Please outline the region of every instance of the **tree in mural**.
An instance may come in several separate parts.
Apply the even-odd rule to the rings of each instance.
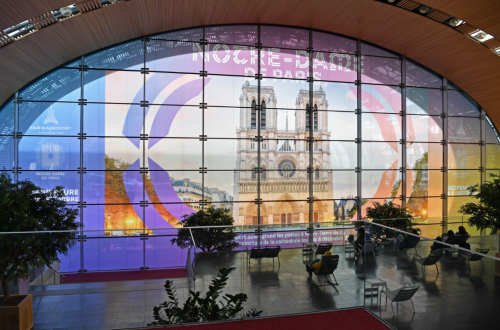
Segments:
[[[471,197],[475,198],[479,201],[476,203],[466,203],[460,207],[459,212],[466,215],[469,215],[468,224],[475,227],[480,230],[485,229],[496,229],[500,228],[500,180],[499,176],[490,173],[491,180],[480,185],[472,186],[468,188]],[[500,246],[500,240],[499,242],[499,248]]]
[[[31,269],[38,267],[46,266],[50,268],[53,263],[59,260],[60,255],[67,255],[70,248],[76,244],[77,232],[53,232],[62,231],[78,230],[80,225],[77,219],[79,209],[67,207],[63,186],[58,186],[51,190],[44,190],[28,180],[13,182],[9,174],[5,171],[0,174],[0,232],[18,232],[31,231],[42,232],[38,234],[8,234],[0,235],[0,279],[5,301],[9,301],[11,297],[8,288],[8,282],[16,284],[21,279],[28,279]]]
[[[215,208],[210,207],[204,210],[199,211],[190,215],[185,215],[179,223],[180,226],[185,227],[216,226],[220,228],[204,228],[188,230],[179,229],[176,238],[171,240],[172,245],[176,245],[183,249],[188,248],[192,243],[191,232],[197,248],[199,248],[204,252],[212,252],[216,251],[223,252],[231,251],[240,245],[236,240],[237,235],[233,226],[234,222],[229,209]]]
[[[229,294],[221,295],[224,288],[227,284],[229,278],[229,274],[237,268],[222,268],[212,281],[204,297],[201,296],[201,292],[190,291],[190,295],[182,307],[179,305],[176,290],[173,286],[173,281],[167,280],[164,287],[167,294],[168,300],[153,308],[153,314],[155,321],[147,326],[152,326],[201,322],[217,321],[234,319],[238,317],[243,309],[243,303],[247,301],[247,295],[243,293],[233,295]],[[258,317],[264,311],[259,311],[252,309],[242,316],[246,318]]]
[[[428,152],[425,152],[422,158],[417,161],[413,167],[415,178],[407,207],[411,213],[415,216],[422,217],[426,217],[427,215],[428,204],[427,200],[428,192]]]

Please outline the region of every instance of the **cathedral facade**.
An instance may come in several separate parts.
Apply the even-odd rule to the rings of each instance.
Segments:
[[[261,175],[261,199],[260,224],[288,224],[310,222],[332,221],[333,213],[333,187],[330,162],[328,116],[327,111],[316,111],[327,109],[326,93],[320,88],[313,92],[313,122],[309,123],[305,109],[309,108],[309,91],[301,89],[296,98],[296,110],[277,110],[277,96],[272,86],[261,86],[260,101],[258,97],[258,87],[245,82],[240,97],[240,122],[237,131],[238,143],[234,190],[234,201],[242,201],[233,206],[233,215],[236,224],[259,224],[256,201],[257,197],[257,176]],[[309,221],[309,205],[307,201],[309,194],[309,175],[313,175],[313,189],[314,193],[313,218]],[[313,171],[308,175],[309,159],[309,145],[307,141],[312,127],[314,131],[313,156]],[[255,111],[258,104],[262,105],[261,120],[261,142],[256,141],[259,111]],[[286,129],[278,130],[278,115],[282,119],[286,117]],[[256,170],[258,166],[258,143],[261,144],[260,174]],[[293,129],[288,128],[289,117],[296,122]]]

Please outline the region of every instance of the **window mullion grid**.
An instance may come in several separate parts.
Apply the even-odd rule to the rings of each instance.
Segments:
[[[80,196],[79,202],[80,222],[81,229],[83,229],[84,207],[83,203],[85,194],[83,190],[83,179],[84,171],[83,162],[84,138],[83,140],[84,132],[84,102],[83,102],[85,93],[84,92],[84,72],[85,56],[82,56],[80,60],[80,82],[81,92],[80,96],[81,100],[80,105],[80,151],[79,149],[80,160],[79,164],[80,168],[79,174]],[[80,268],[79,272],[85,272],[84,255],[84,232],[80,230],[80,238],[79,242],[80,248]]]
[[[258,65],[257,69],[257,96],[256,108],[257,140],[256,138],[257,145],[257,221],[258,225],[257,236],[258,239],[257,244],[258,248],[260,248],[261,240],[261,216],[260,218],[261,210],[261,178],[260,174],[261,166],[261,107],[261,47],[261,27],[259,24],[258,29],[258,41],[256,46],[257,50],[257,61]]]
[[[14,139],[14,167],[13,165],[14,182],[18,183],[18,172],[19,160],[18,156],[19,152],[18,153],[19,141],[19,137],[20,137],[18,133],[19,131],[19,92],[18,90],[15,94],[14,101],[14,133],[13,131]]]
[[[443,180],[442,201],[443,199],[442,208],[442,214],[443,218],[442,225],[442,233],[447,232],[448,212],[448,142],[448,96],[447,79],[442,77],[442,111],[443,143],[443,162],[442,166]]]
[[[309,47],[308,51],[309,61],[309,87],[309,105],[307,115],[309,119],[309,141],[307,142],[309,146],[309,167],[308,169],[309,187],[309,242],[313,244],[313,232],[314,228],[313,225],[314,217],[313,219],[314,205],[314,179],[313,175],[314,173],[313,169],[314,163],[313,143],[314,137],[314,126],[313,119],[314,121],[313,98],[313,83],[314,85],[313,76],[313,44],[312,29],[309,29]]]
[[[402,155],[401,156],[401,207],[406,209],[406,199],[407,171],[407,151],[406,144],[407,138],[406,133],[407,133],[406,110],[406,57],[402,55],[401,62],[401,110],[401,128],[402,132],[401,137],[402,137],[401,144]]]
[[[146,182],[148,170],[146,166],[146,147],[148,143],[146,136],[146,127],[145,123],[146,115],[146,107],[148,103],[146,100],[146,64],[147,42],[147,38],[143,38],[143,75],[143,95],[142,102],[144,106],[142,107],[143,115],[143,137],[142,141],[143,151],[142,171],[143,187],[143,199],[142,197],[143,204],[142,211],[143,215],[142,228],[142,237],[143,261],[143,265],[140,269],[147,269],[146,262],[146,239],[145,235],[146,221],[146,206],[147,208],[146,199]]]
[[[357,194],[356,198],[357,208],[357,221],[362,219],[361,209],[362,201],[362,173],[361,169],[362,165],[362,110],[361,93],[362,95],[361,75],[361,42],[358,38],[356,41],[357,46],[356,57],[356,63],[357,83],[356,87],[357,91],[357,151]]]
[[[204,160],[205,158],[205,135],[204,131],[205,123],[204,125],[205,115],[205,74],[202,74],[202,105],[201,109],[202,113],[202,140],[201,138],[202,146],[202,160],[201,170],[202,178],[202,192],[201,209],[204,210],[205,208],[205,198],[206,200],[205,191],[205,173],[206,173]],[[205,63],[207,54],[206,53],[207,44],[205,27],[203,27],[202,34],[203,34],[202,41],[203,39],[202,46],[203,57],[202,60],[202,72],[204,73],[206,72]]]
[[[480,108],[480,121],[481,143],[481,179],[480,183],[482,184],[486,182],[487,181],[486,160],[486,125],[488,125],[486,121],[486,114],[484,110],[485,109]]]

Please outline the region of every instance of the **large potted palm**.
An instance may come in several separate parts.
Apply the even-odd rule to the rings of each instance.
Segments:
[[[494,232],[500,228],[500,180],[499,176],[490,173],[491,180],[480,185],[471,186],[468,188],[470,195],[479,201],[476,203],[466,203],[460,207],[459,212],[465,215],[469,215],[468,224],[475,227],[480,230],[487,229],[493,229]],[[496,276],[500,276],[500,262],[496,261],[495,274]],[[496,257],[500,259],[500,253],[496,253]],[[499,252],[500,250],[500,238],[499,240]]]
[[[51,190],[43,190],[28,180],[13,182],[12,178],[5,171],[0,174],[0,232],[13,233],[0,235],[0,281],[3,293],[0,297],[0,329],[5,330],[17,329],[24,330],[33,328],[32,295],[10,295],[8,283],[18,284],[21,279],[28,279],[31,268],[46,266],[50,267],[63,254],[67,254],[69,250],[76,242],[76,232],[52,232],[63,230],[79,230],[79,224],[77,220],[78,210],[67,207],[67,203],[64,198],[63,187],[59,186]],[[39,233],[15,234],[15,232],[41,232]]]

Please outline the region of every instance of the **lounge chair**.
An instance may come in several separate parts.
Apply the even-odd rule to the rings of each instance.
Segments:
[[[471,270],[470,266],[470,262],[473,261],[481,261],[481,263],[484,271],[484,264],[482,260],[483,256],[481,255],[470,252],[471,253],[460,251],[460,252],[459,256],[462,257],[468,261],[468,266],[470,271]],[[476,250],[475,251],[483,254],[487,254],[489,251],[489,249],[482,249],[476,248]]]
[[[431,265],[435,265],[436,267],[437,273],[439,274],[438,268],[436,263],[440,260],[443,255],[444,254],[434,254],[432,253],[428,255],[430,256],[424,257],[426,258],[420,256],[416,253],[412,261],[417,261],[420,265],[421,263],[422,273],[425,274],[425,267]]]
[[[319,287],[322,287],[328,285],[328,284],[333,285],[339,285],[335,277],[334,272],[337,269],[339,261],[339,256],[337,255],[334,255],[330,256],[323,256],[321,260],[322,264],[317,273],[313,272],[317,276],[320,283]],[[334,283],[328,279],[331,274],[336,282]],[[321,277],[325,278],[324,279],[324,283],[321,283]]]
[[[405,250],[405,252],[409,251],[411,249],[415,249],[415,256],[417,253],[416,246],[417,246],[420,240],[420,237],[410,235],[410,236],[406,242],[407,243],[403,244],[401,243],[398,249],[398,253],[401,250]]]
[[[332,243],[320,243],[317,247],[313,247],[314,252],[315,250],[315,255],[319,255],[317,254],[323,255],[325,252],[330,251],[333,245]]]
[[[393,301],[397,303],[397,312],[398,310],[398,306],[399,302],[409,301],[412,303],[413,311],[415,315],[415,311],[413,303],[411,299],[416,292],[418,291],[419,287],[420,286],[413,286],[407,283],[405,283],[405,285],[401,288],[397,290],[387,291],[382,291],[386,296],[386,305],[387,303],[387,299],[388,297],[391,301],[392,314],[394,315],[393,305]]]

